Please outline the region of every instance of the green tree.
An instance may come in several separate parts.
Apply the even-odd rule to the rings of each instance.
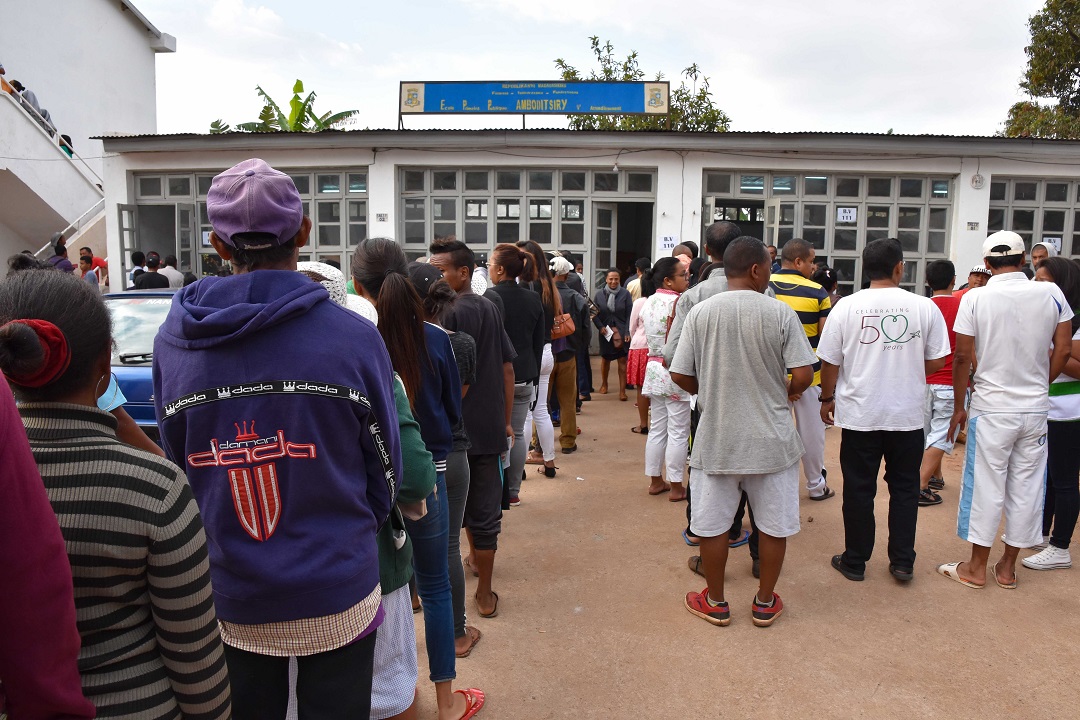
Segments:
[[[289,103],[289,111],[287,115],[281,108],[260,86],[256,86],[257,93],[264,103],[256,121],[238,124],[235,128],[219,119],[210,124],[210,134],[218,134],[232,131],[251,132],[316,132],[340,126],[359,113],[356,109],[336,113],[328,112],[318,115],[313,108],[316,93],[312,91],[306,97],[301,98],[304,88],[302,81],[297,79],[293,87],[293,95]]]
[[[1029,19],[1028,24],[1031,34],[1031,43],[1025,49],[1028,59],[1027,69],[1020,86],[1031,99],[1014,104],[1009,111],[1003,134],[1012,137],[1080,138],[1080,0],[1048,0],[1042,11]],[[1044,104],[1035,100],[1040,98],[1050,101]]]
[[[708,78],[703,75],[697,64],[693,64],[681,72],[685,80],[671,90],[669,100],[670,130],[684,132],[722,132],[729,129],[730,119],[713,101]],[[591,49],[599,65],[599,70],[590,70],[587,76],[561,58],[554,60],[563,80],[572,81],[592,80],[607,81],[644,81],[646,74],[639,64],[637,51],[633,51],[623,60],[616,58],[613,45],[609,40],[602,44],[597,36],[590,37]],[[668,117],[655,115],[572,115],[568,117],[571,128],[583,130],[660,130],[668,128]],[[658,72],[654,78],[659,81],[665,78]]]

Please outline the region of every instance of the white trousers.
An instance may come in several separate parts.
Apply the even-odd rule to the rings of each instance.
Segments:
[[[1043,413],[991,413],[971,418],[968,423],[962,488],[958,512],[957,531],[959,537],[976,545],[990,547],[993,543],[1004,511],[1006,544],[1016,547],[1028,547],[1042,542],[1043,507],[1045,488],[1047,415]]]
[[[554,432],[548,407],[548,398],[550,377],[554,367],[554,361],[550,343],[544,346],[538,388],[538,398],[535,408],[527,414],[524,429],[524,437],[527,442],[532,436],[534,422],[541,450],[545,461],[553,461],[555,457]]]
[[[690,425],[691,406],[689,401],[677,401],[666,397],[650,396],[651,421],[645,449],[645,473],[646,477],[663,476],[662,469],[666,467],[666,481],[679,483],[683,482],[687,457]]]
[[[820,415],[820,401],[821,391],[820,386],[812,386],[802,393],[800,399],[792,403],[797,430],[804,446],[804,452],[801,461],[807,489],[811,498],[824,494],[826,482],[823,474],[826,426],[822,421]]]

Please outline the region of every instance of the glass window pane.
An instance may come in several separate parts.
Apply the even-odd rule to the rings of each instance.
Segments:
[[[466,220],[486,220],[488,217],[488,211],[489,201],[486,199],[465,199],[465,216]]]
[[[795,221],[795,205],[791,203],[784,203],[780,205],[780,212],[779,223],[781,226],[788,225],[793,225]]]
[[[1004,229],[1005,208],[990,208],[988,215],[987,228],[988,232],[995,232]]]
[[[906,230],[902,230],[897,232],[897,237],[901,244],[904,251],[909,252],[917,253],[919,249],[919,239],[920,235],[918,231]]]
[[[518,171],[498,171],[496,174],[496,190],[521,190],[521,173]]]
[[[552,223],[538,223],[534,222],[529,224],[529,239],[541,244],[547,244],[551,242],[552,232]]]
[[[442,221],[444,222],[457,220],[457,215],[456,210],[457,206],[457,202],[456,198],[432,198],[432,219],[437,222]]]
[[[427,239],[424,222],[405,222],[405,239],[407,243],[426,243]]]
[[[317,219],[319,223],[340,223],[340,203],[336,201],[331,202],[321,202],[317,203]]]
[[[435,237],[442,237],[457,236],[457,227],[456,223],[444,222],[433,222],[433,233]]]
[[[1067,202],[1068,198],[1068,184],[1064,183],[1052,183],[1048,182],[1046,185],[1045,198],[1046,202]]]
[[[886,229],[867,229],[866,234],[866,242],[870,242],[874,240],[890,238],[890,232]]]
[[[819,175],[806,176],[804,180],[804,194],[810,196],[820,196],[828,194],[828,177]]]
[[[627,173],[627,192],[652,192],[653,182],[653,175],[650,173]]]
[[[947,199],[949,196],[949,191],[950,181],[946,180],[931,180],[931,199]]]
[[[836,271],[838,282],[851,282],[855,279],[856,265],[856,260],[853,258],[835,258],[832,262],[832,268]]]
[[[790,195],[796,192],[796,176],[773,176],[772,185],[772,195]]]
[[[612,237],[611,230],[608,228],[598,228],[596,231],[596,245],[600,248],[610,248]]]
[[[356,246],[367,237],[367,227],[366,223],[350,223],[348,231],[348,241],[350,246]]]
[[[860,197],[861,178],[838,178],[836,185],[836,195],[839,197]]]
[[[927,251],[930,253],[938,253],[943,254],[945,251],[945,233],[933,231],[928,234],[928,242]]]
[[[211,225],[209,220],[205,203],[198,203],[198,209],[200,221],[200,225]]]
[[[583,220],[584,216],[584,200],[562,200],[561,218],[564,220]]]
[[[290,177],[293,181],[299,194],[304,195],[310,195],[311,191],[311,175],[290,175]]]
[[[422,221],[426,218],[425,211],[425,200],[422,198],[408,198],[404,200],[404,216],[406,221]]]
[[[586,173],[577,171],[563,171],[561,174],[561,189],[564,191],[585,191],[586,187]]]
[[[823,250],[825,246],[825,228],[817,228],[815,229],[804,229],[802,237],[814,247],[818,250]]]
[[[765,179],[763,175],[740,175],[740,193],[747,194],[760,195],[764,193]]]
[[[327,194],[339,193],[341,190],[341,178],[339,174],[327,175],[321,174],[317,176],[317,187],[318,193]]]
[[[902,178],[900,181],[900,187],[899,196],[902,198],[919,198],[923,197],[923,179]]]
[[[706,182],[706,192],[712,194],[730,194],[731,190],[731,176],[729,173],[707,172],[705,176]]]
[[[497,223],[496,234],[496,242],[501,243],[515,243],[521,239],[520,225],[516,222],[502,222]]]
[[[366,222],[367,218],[367,201],[362,201],[350,200],[348,203],[348,220],[350,223],[359,222]]]
[[[528,174],[528,187],[530,191],[549,191],[553,189],[553,172],[549,171],[530,171]]]
[[[1038,184],[1035,182],[1022,182],[1018,181],[1014,183],[1014,200],[1019,201],[1035,201],[1037,197],[1037,192]]]
[[[201,197],[205,197],[213,181],[213,176],[197,176],[197,185],[198,195]]]
[[[1035,210],[1027,210],[1013,209],[1012,230],[1019,233],[1027,231],[1032,231],[1034,226],[1034,220]]]
[[[943,207],[931,207],[929,211],[928,226],[931,230],[943,230],[946,228],[947,208]]]
[[[804,226],[825,226],[827,217],[827,205],[808,204],[803,206],[803,222]]]
[[[1002,181],[997,182],[992,182],[990,190],[990,199],[995,200],[1002,201],[1006,199],[1006,182]]]
[[[854,229],[849,229],[837,228],[835,231],[833,248],[836,250],[855,250],[857,245],[857,231]]]
[[[348,173],[348,193],[367,193],[367,173]]]
[[[138,180],[138,195],[141,197],[158,197],[162,196],[162,181],[160,177],[140,177]]]
[[[898,210],[898,220],[897,224],[898,228],[917,229],[921,226],[921,217],[922,207],[900,207]]]
[[[550,219],[552,216],[552,201],[549,199],[529,199],[529,215],[530,219]]]
[[[451,191],[457,189],[457,172],[453,170],[432,170],[432,191]]]
[[[563,223],[561,227],[561,244],[584,245],[584,224]]]
[[[875,197],[891,197],[892,178],[868,178],[868,196]]]
[[[516,199],[499,199],[497,202],[497,218],[502,219],[515,219],[520,217],[521,213],[521,201]]]
[[[867,206],[866,226],[876,228],[888,228],[890,223],[891,206]]]
[[[425,191],[425,172],[417,170],[406,170],[404,173],[404,191]]]
[[[793,229],[789,227],[787,228],[781,228],[778,230],[776,243],[778,247],[782,247],[784,243],[793,238]]]
[[[488,191],[489,175],[487,171],[465,171],[465,191]]]
[[[618,188],[619,174],[607,172],[594,172],[593,177],[593,188],[594,192],[617,192]]]
[[[188,177],[168,177],[168,195],[172,197],[182,196],[186,197],[191,195],[191,179]]]
[[[1051,233],[1060,233],[1064,231],[1065,211],[1061,210],[1045,210],[1043,214],[1043,223],[1042,230],[1044,234]]]
[[[320,247],[333,246],[341,246],[341,229],[340,225],[319,225],[318,240]]]
[[[488,238],[488,228],[487,223],[475,222],[465,222],[465,243],[486,243]]]
[[[905,261],[903,268],[902,283],[915,283],[920,262],[912,260],[914,261]]]
[[[612,227],[613,221],[613,211],[607,208],[597,208],[597,226],[600,227],[608,228]]]

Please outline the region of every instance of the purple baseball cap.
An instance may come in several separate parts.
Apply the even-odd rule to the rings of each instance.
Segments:
[[[302,201],[292,179],[287,175],[274,169],[261,159],[253,158],[239,163],[215,177],[207,194],[207,213],[215,234],[223,242],[231,246],[251,250],[265,249],[283,244],[293,239],[301,228],[303,217]],[[273,240],[254,244],[248,243],[238,244],[232,236],[243,233],[262,233],[273,236]]]

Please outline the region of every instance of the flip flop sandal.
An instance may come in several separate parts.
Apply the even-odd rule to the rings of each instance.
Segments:
[[[690,537],[685,529],[682,533],[682,537],[686,545],[693,547],[699,547],[699,543]]]
[[[525,464],[538,465],[542,465],[544,462],[542,455],[534,455],[530,453],[526,459]]]
[[[695,573],[704,577],[704,572],[702,568],[702,561],[700,555],[693,555],[688,560],[688,567]]]
[[[497,617],[498,613],[499,596],[495,591],[491,591],[492,595],[495,599],[495,603],[493,608],[491,612],[486,614],[479,611],[479,605],[478,608],[478,612],[481,617],[490,619]],[[475,601],[475,595],[474,598]]]
[[[818,496],[809,496],[809,500],[816,501],[822,501],[831,498],[835,496],[835,491],[834,491],[826,485],[824,492]]]
[[[478,577],[479,573],[477,569],[472,566],[468,558],[469,557],[465,557],[462,562],[465,569],[472,573],[473,577]]]
[[[462,694],[465,698],[467,704],[466,711],[459,720],[468,720],[476,716],[485,703],[485,694],[480,690],[476,688],[470,688],[465,690],[456,690],[454,694]]]
[[[542,464],[536,469],[537,473],[542,474],[549,478],[554,478],[556,475],[556,470],[559,469],[555,466],[547,466]]]
[[[475,627],[466,625],[465,629],[466,637],[470,638],[470,643],[467,649],[463,652],[455,652],[456,658],[461,659],[467,658],[478,643],[482,637],[481,631]]]
[[[963,579],[959,574],[957,569],[960,562],[941,564],[937,568],[937,572],[947,578],[967,587],[974,589],[982,589],[984,585],[978,585],[970,581]]]
[[[637,434],[646,435],[648,434],[648,427],[637,426],[633,426],[631,429],[632,432]]]
[[[666,486],[659,490],[655,491],[651,489],[649,490],[649,494],[653,496],[657,496],[670,491],[670,486]]]
[[[989,566],[989,570],[994,577],[995,581],[1000,588],[1005,589],[1017,589],[1017,580],[1014,572],[1014,580],[1010,583],[1003,583],[998,579],[997,570],[997,562]]]
[[[918,506],[923,507],[941,504],[943,501],[941,496],[928,489],[924,490],[920,490]]]
[[[742,546],[748,544],[751,534],[750,530],[742,530],[740,535],[737,539],[733,540],[729,538],[729,548],[737,548]]]

